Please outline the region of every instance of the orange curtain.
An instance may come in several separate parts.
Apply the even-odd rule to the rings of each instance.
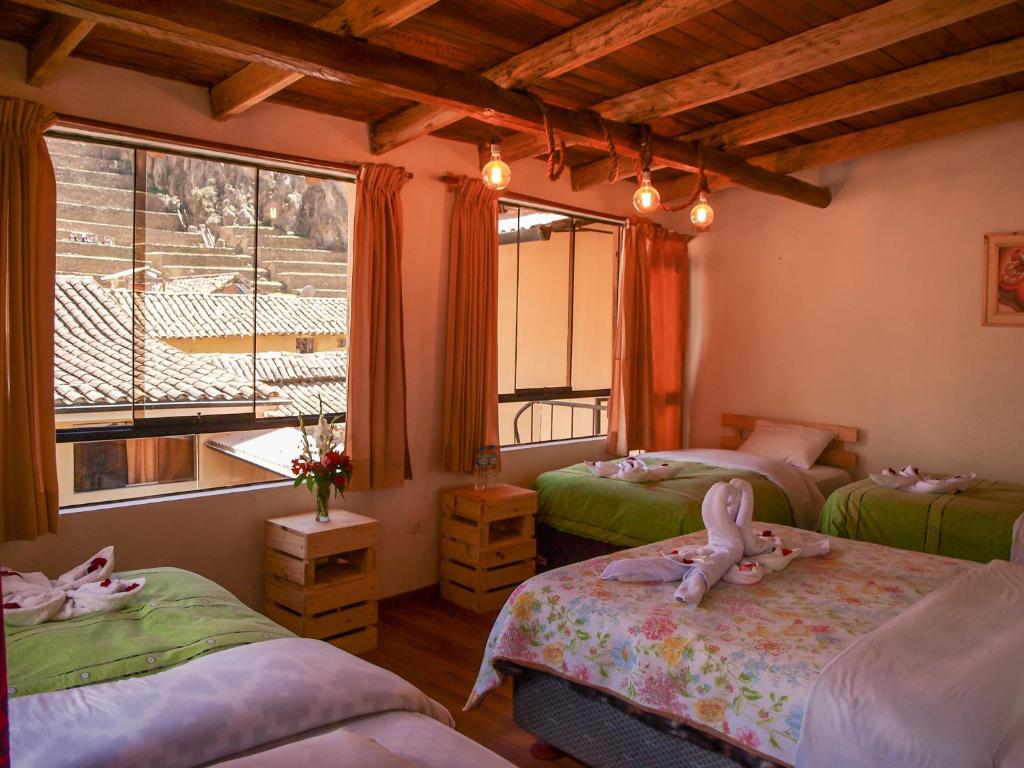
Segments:
[[[346,417],[346,449],[354,464],[352,490],[397,487],[412,477],[407,435],[402,293],[402,261],[403,229],[400,190],[411,177],[404,169],[388,165],[363,164],[358,174],[353,257],[350,276],[350,332],[348,378],[348,405]]]
[[[609,419],[608,447],[610,451],[621,455],[635,449],[658,450],[680,448],[683,437],[683,391],[688,312],[688,283],[687,236],[672,232],[650,221],[633,219],[627,225],[620,275],[620,294],[615,333],[615,349]]]
[[[53,115],[38,104],[10,98],[0,98],[0,540],[29,539],[57,530],[58,508],[54,403],[54,330],[56,211],[56,191],[53,167],[41,133],[55,121]]]
[[[497,367],[498,193],[486,187],[480,180],[463,177],[455,183],[449,243],[448,309],[447,314],[443,432],[444,470],[455,473],[473,472],[475,455],[481,446],[498,444],[498,398]]]

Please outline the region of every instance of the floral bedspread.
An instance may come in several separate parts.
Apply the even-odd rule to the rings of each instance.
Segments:
[[[660,715],[688,723],[775,760],[793,765],[804,712],[815,679],[826,663],[858,638],[901,612],[928,593],[976,565],[968,562],[832,537],[832,551],[825,557],[800,559],[754,586],[715,584],[697,608],[674,601],[675,583],[618,583],[597,578],[613,558],[647,556],[685,544],[705,543],[707,532],[703,531],[553,570],[526,581],[510,597],[494,624],[468,708],[503,682],[493,663],[503,659],[603,690]],[[774,524],[771,531],[792,547],[812,533]]]

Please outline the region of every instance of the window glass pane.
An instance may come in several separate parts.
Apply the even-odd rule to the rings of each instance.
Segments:
[[[137,153],[139,183],[135,271],[132,285],[115,287],[116,295],[133,315],[135,418],[204,415],[247,415],[273,398],[270,390],[235,368],[219,365],[225,355],[252,357],[255,325],[255,284],[266,277],[254,269],[256,169],[233,163],[141,149]]]
[[[259,383],[267,387],[273,402],[260,410],[260,415],[277,416],[319,413],[321,402],[325,413],[343,413],[346,407],[346,376],[348,312],[348,265],[354,207],[354,184],[316,176],[261,170],[258,240],[258,269],[265,278],[258,283],[256,376]]]
[[[611,379],[613,335],[615,267],[620,228],[614,225],[576,220],[573,301],[572,390],[589,390],[609,387]]]
[[[519,216],[516,362],[516,390],[546,387],[564,387],[569,384],[568,367],[571,235],[568,217],[522,208]]]
[[[113,294],[110,288],[131,275],[133,246],[133,203],[134,151],[90,142],[48,137],[47,142],[54,166],[57,185],[55,320],[55,402],[57,429],[73,426],[108,426],[130,417],[132,384],[131,316]]]
[[[543,442],[599,435],[607,432],[607,408],[611,377],[617,259],[622,226],[504,202],[499,213],[498,377],[500,402],[498,408],[501,445]]]
[[[279,480],[290,476],[290,460],[298,454],[299,434],[291,419],[319,412],[344,413],[346,402],[348,266],[356,187],[351,181],[264,169],[234,159],[225,161],[148,148],[127,148],[97,141],[47,137],[58,181],[55,385],[57,427],[64,439],[72,429],[118,428],[117,440],[100,433],[78,442],[59,442],[57,448],[62,507]],[[239,431],[174,436],[130,437],[139,419],[158,426],[163,417],[238,418]],[[259,419],[286,418],[282,426]]]

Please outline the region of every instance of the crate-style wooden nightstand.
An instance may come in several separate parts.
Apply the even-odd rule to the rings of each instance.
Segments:
[[[377,646],[377,611],[376,546],[378,542],[378,524],[376,520],[350,512],[332,510],[330,523],[317,523],[312,513],[268,519],[265,526],[266,552],[265,614],[270,618],[300,636],[321,639],[354,654],[363,654]]]
[[[446,491],[442,494],[441,547],[441,594],[443,598],[476,612],[481,612],[500,608],[516,586],[536,572],[536,542],[534,538],[534,517],[537,505],[537,492],[500,483],[495,488],[479,491],[470,486]]]

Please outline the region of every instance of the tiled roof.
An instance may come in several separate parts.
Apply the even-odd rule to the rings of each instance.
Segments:
[[[106,290],[94,278],[58,275],[56,285],[55,330],[55,399],[57,408],[128,404],[132,402],[132,335],[130,318],[120,302],[112,298],[119,292]],[[137,376],[138,398],[144,403],[206,402],[225,403],[277,399],[276,388],[262,384],[253,387],[252,377],[241,377],[201,357],[184,353],[156,338],[137,339],[135,355],[144,362],[143,375]]]
[[[321,398],[325,412],[345,411],[347,391],[347,353],[342,350],[311,353],[261,352],[256,356],[256,376],[260,382],[272,387],[288,403],[268,412],[267,415],[307,415],[319,413]],[[197,355],[237,376],[251,381],[253,377],[253,357],[247,354],[206,354]]]
[[[159,338],[184,339],[253,336],[254,310],[257,335],[344,335],[347,331],[347,300],[342,298],[307,297],[284,294],[243,295],[239,294],[175,293],[154,291],[134,293],[135,309],[145,320],[147,332]],[[132,291],[114,291],[124,310],[130,313],[133,299]]]
[[[222,274],[212,275],[188,276],[166,279],[162,287],[163,292],[168,293],[215,294],[233,283],[240,282],[248,285],[248,281],[243,280],[236,271]]]

